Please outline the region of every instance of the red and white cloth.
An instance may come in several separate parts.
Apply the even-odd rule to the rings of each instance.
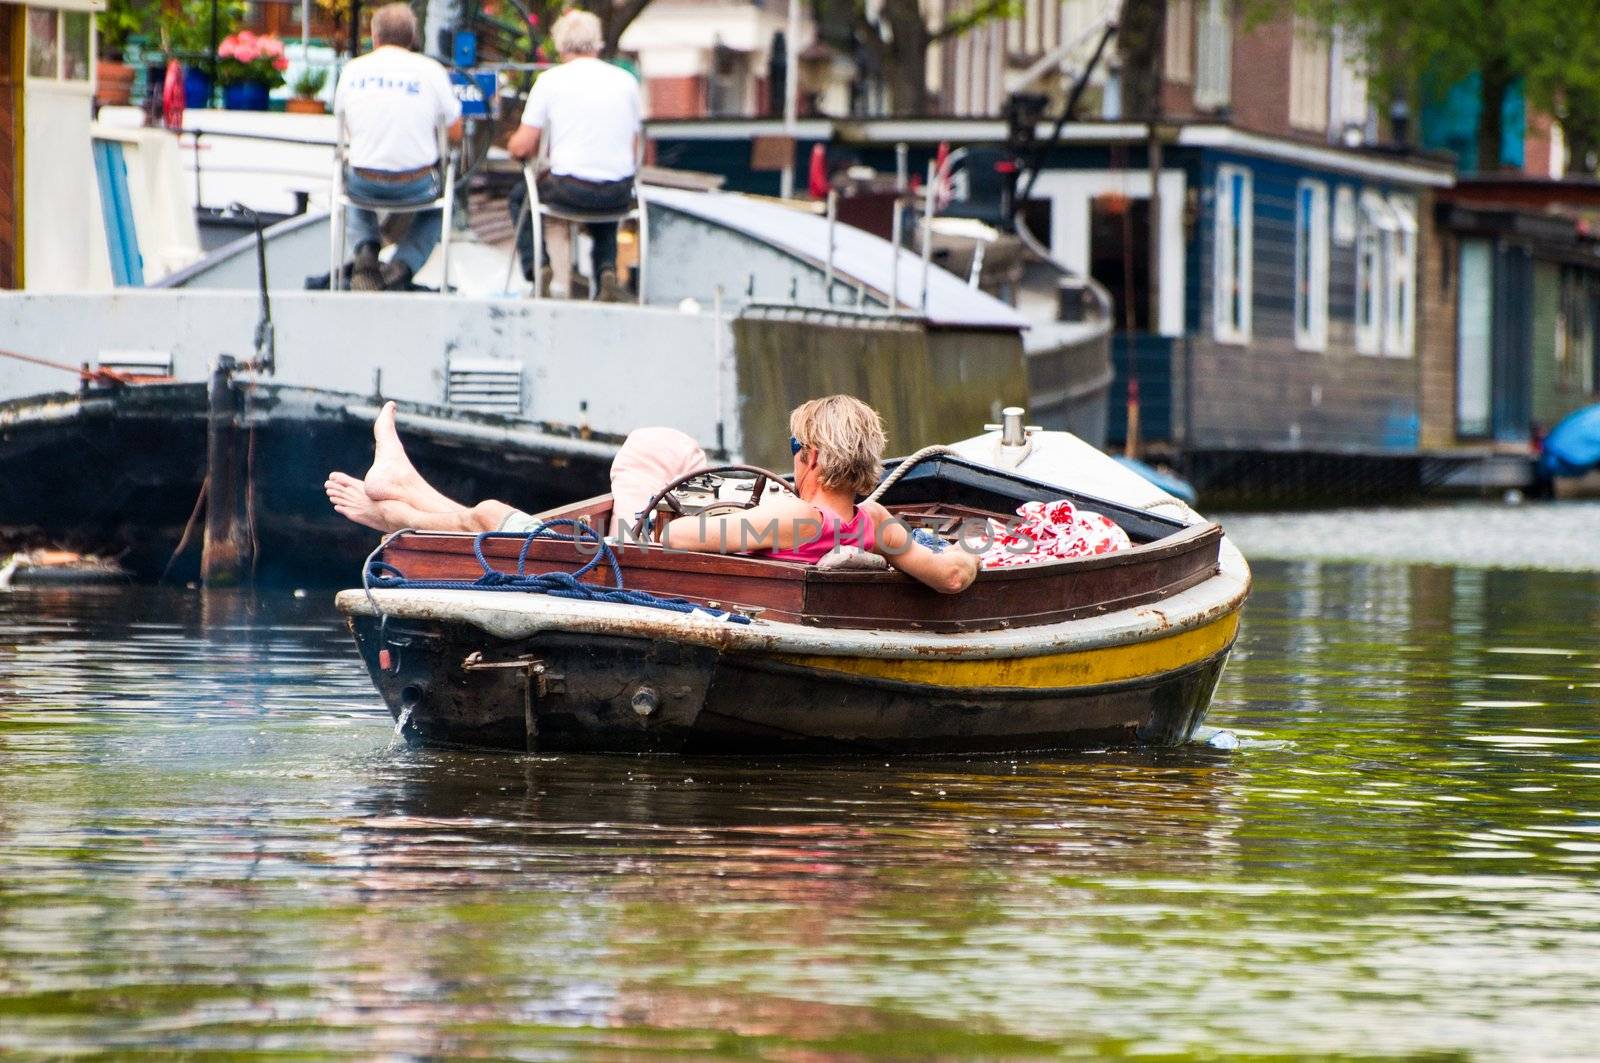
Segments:
[[[993,542],[980,559],[981,567],[987,569],[1016,568],[1049,561],[1065,560],[1110,553],[1131,547],[1131,541],[1121,528],[1104,515],[1077,508],[1069,501],[1063,499],[1049,502],[1027,502],[1016,510],[1018,519],[1004,528],[997,528]]]

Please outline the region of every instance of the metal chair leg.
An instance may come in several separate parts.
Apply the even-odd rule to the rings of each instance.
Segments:
[[[646,305],[646,291],[648,252],[648,209],[641,186],[636,189],[636,203],[638,215],[637,225],[638,231],[637,301],[640,306]]]
[[[519,263],[520,258],[518,237],[523,225],[529,223],[529,204],[525,198],[513,231],[512,247],[509,255],[505,281],[503,286],[508,295],[512,290],[512,284],[515,270]]]
[[[443,194],[442,227],[442,275],[440,289],[442,295],[451,291],[449,270],[451,246],[453,231],[454,195],[454,164],[447,159]]]

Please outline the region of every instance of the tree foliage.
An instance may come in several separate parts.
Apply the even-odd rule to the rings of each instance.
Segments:
[[[1480,162],[1485,170],[1497,167],[1500,157],[1502,107],[1507,93],[1519,79],[1532,106],[1560,116],[1566,101],[1600,99],[1600,5],[1572,0],[1263,0],[1255,6],[1277,11],[1294,10],[1329,27],[1338,26],[1365,42],[1374,81],[1381,94],[1416,101],[1428,87],[1438,93],[1475,72],[1482,78],[1478,138]]]
[[[933,100],[928,90],[928,51],[936,43],[956,36],[994,19],[1014,16],[1020,9],[1019,0],[973,0],[965,10],[951,13],[940,22],[931,26],[919,0],[884,0],[874,5],[876,18],[865,0],[814,0],[814,9],[821,35],[865,58],[881,76],[888,94],[892,114],[917,117],[929,114]]]

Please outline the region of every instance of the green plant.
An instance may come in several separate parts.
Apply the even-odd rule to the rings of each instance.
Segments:
[[[307,67],[296,77],[292,84],[292,91],[296,97],[304,99],[312,99],[317,97],[327,84],[329,73],[327,67]]]
[[[105,9],[96,15],[96,27],[98,32],[100,52],[108,58],[120,59],[130,37],[150,30],[155,6],[148,0],[107,0]]]
[[[212,38],[212,0],[183,0],[175,9],[162,11],[159,24],[164,48],[170,53],[190,58],[209,57]],[[216,0],[216,39],[219,43],[234,32],[244,19],[248,9],[248,0]]]

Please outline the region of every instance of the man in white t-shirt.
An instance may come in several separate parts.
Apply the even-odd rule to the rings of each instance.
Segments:
[[[579,212],[621,212],[631,204],[641,124],[639,82],[625,70],[597,58],[604,42],[599,18],[583,10],[570,10],[554,23],[551,32],[562,63],[538,76],[529,95],[520,126],[508,143],[511,154],[524,160],[537,156],[543,136],[549,136],[549,169],[538,177],[539,198],[545,203]],[[616,224],[612,222],[587,225],[593,245],[592,273],[602,300],[615,301],[621,298],[616,275]],[[517,232],[525,277],[535,279],[530,227]],[[526,192],[520,183],[507,200],[513,219],[519,219]],[[541,270],[540,284],[548,285],[548,267]]]
[[[348,146],[346,185],[353,197],[406,204],[438,198],[438,127],[447,126],[451,143],[461,139],[461,107],[443,65],[414,51],[419,36],[416,18],[407,2],[394,2],[377,9],[370,20],[374,51],[349,62],[340,74],[334,98],[334,110],[346,127]],[[354,250],[350,286],[354,290],[409,290],[412,278],[431,254],[441,235],[441,213],[438,209],[415,214],[407,234],[397,243],[393,260],[379,268],[378,255],[381,244],[379,220],[376,211],[353,208],[347,211],[347,237]]]

